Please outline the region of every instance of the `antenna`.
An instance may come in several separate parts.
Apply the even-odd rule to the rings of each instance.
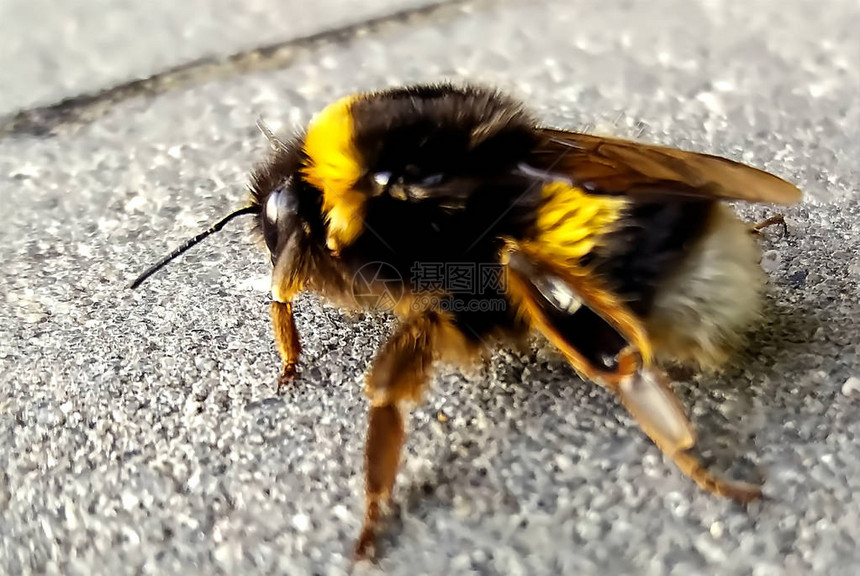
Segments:
[[[277,136],[265,122],[261,115],[256,122],[256,126],[265,137],[273,150],[288,150],[287,144]]]
[[[221,230],[229,221],[238,216],[248,214],[257,214],[261,212],[261,207],[257,205],[250,205],[239,209],[227,215],[206,230],[191,238],[175,249],[141,274],[134,281],[130,286],[130,289],[135,289],[151,276],[171,261],[210,235]]]

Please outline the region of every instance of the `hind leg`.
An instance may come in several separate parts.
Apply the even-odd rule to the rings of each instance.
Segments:
[[[694,428],[685,413],[680,402],[670,387],[666,374],[654,367],[639,369],[635,374],[609,386],[642,429],[664,454],[670,457],[684,474],[708,492],[745,503],[762,497],[761,488],[752,484],[720,478],[709,470],[690,451],[695,447],[696,441]]]
[[[753,225],[751,233],[756,234],[761,234],[761,231],[768,227],[775,225],[781,225],[783,229],[783,235],[788,235],[788,229],[784,216],[781,214],[776,214]]]

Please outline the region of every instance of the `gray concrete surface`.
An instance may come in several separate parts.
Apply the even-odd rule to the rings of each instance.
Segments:
[[[389,574],[854,574],[858,561],[860,467],[860,330],[860,210],[857,163],[860,152],[860,15],[854,1],[717,2],[699,1],[618,2],[477,0],[290,47],[290,59],[239,65],[216,58],[265,43],[288,40],[419,3],[377,4],[360,13],[352,2],[301,3],[252,3],[138,3],[123,1],[44,3],[0,1],[0,109],[9,113],[215,55],[219,72],[105,101],[100,115],[54,113],[42,138],[10,127],[0,138],[0,262],[0,574],[342,574],[349,570],[349,551],[361,521],[364,412],[360,375],[392,324],[386,317],[348,318],[309,295],[300,299],[296,313],[306,349],[297,386],[280,398],[272,391],[278,364],[267,320],[267,263],[242,224],[232,226],[132,294],[124,287],[141,268],[242,200],[247,171],[267,146],[253,126],[258,115],[287,131],[334,98],[353,91],[421,80],[469,79],[495,83],[523,97],[545,121],[722,154],[769,169],[801,185],[804,203],[786,211],[791,235],[766,234],[763,264],[770,276],[766,321],[722,375],[679,374],[678,389],[698,425],[706,456],[738,476],[764,477],[767,500],[746,509],[700,492],[661,456],[605,392],[582,382],[551,351],[538,347],[525,354],[502,350],[476,372],[439,374],[425,406],[416,409],[380,568]],[[737,207],[750,220],[772,213],[769,207]]]
[[[130,2],[122,0],[99,0],[64,2],[61,7],[50,0],[3,0],[0,4],[0,114],[21,107],[47,103],[60,98],[159,72],[165,68],[203,57],[225,57],[236,51],[256,48],[379,17],[398,11],[435,4],[434,0],[316,0],[306,3],[271,0],[244,0],[240,4],[226,0],[211,0]]]

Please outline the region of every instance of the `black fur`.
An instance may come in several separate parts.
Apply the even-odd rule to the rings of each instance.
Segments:
[[[253,173],[252,202],[263,207],[258,225],[274,255],[278,249],[278,239],[288,234],[266,220],[265,202],[272,191],[286,186],[297,196],[308,231],[302,242],[318,261],[328,259],[325,274],[340,274],[342,286],[366,263],[384,262],[393,279],[398,274],[408,288],[417,283],[416,267],[460,263],[477,266],[496,265],[502,238],[523,239],[533,233],[534,219],[541,194],[542,182],[516,168],[527,159],[539,140],[535,121],[523,112],[519,104],[494,91],[475,87],[459,88],[443,85],[394,89],[359,98],[351,106],[357,148],[365,172],[355,187],[367,195],[362,234],[335,257],[325,249],[325,224],[321,212],[321,193],[302,180],[299,170],[304,161],[301,138],[276,151],[272,159]],[[711,200],[666,199],[634,202],[620,229],[612,233],[606,245],[588,256],[582,264],[592,264],[640,315],[647,312],[660,281],[670,274],[701,229],[712,204]],[[504,291],[496,287],[485,291],[448,291],[443,304],[453,311],[463,333],[478,340],[498,328],[513,329],[517,320],[509,306],[493,310],[479,309],[482,303],[505,300]],[[387,182],[380,185],[379,174],[386,174]],[[321,268],[308,270],[309,275],[322,273]]]
[[[633,203],[620,228],[608,234],[604,248],[599,248],[585,258],[583,264],[593,264],[597,273],[607,279],[614,292],[625,299],[632,310],[642,316],[648,313],[661,282],[674,271],[689,249],[691,244],[698,240],[715,205],[713,201],[682,198],[672,202],[660,201],[645,201]]]

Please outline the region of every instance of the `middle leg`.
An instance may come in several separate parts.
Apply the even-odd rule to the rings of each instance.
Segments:
[[[394,485],[402,447],[406,436],[404,415],[408,406],[418,402],[429,381],[433,362],[447,348],[468,348],[467,344],[458,331],[454,329],[449,319],[434,311],[406,319],[379,352],[367,377],[366,392],[371,402],[365,452],[366,496],[366,513],[362,529],[355,547],[355,559],[373,557],[376,537],[385,505],[389,502]],[[451,342],[460,338],[463,342]]]

